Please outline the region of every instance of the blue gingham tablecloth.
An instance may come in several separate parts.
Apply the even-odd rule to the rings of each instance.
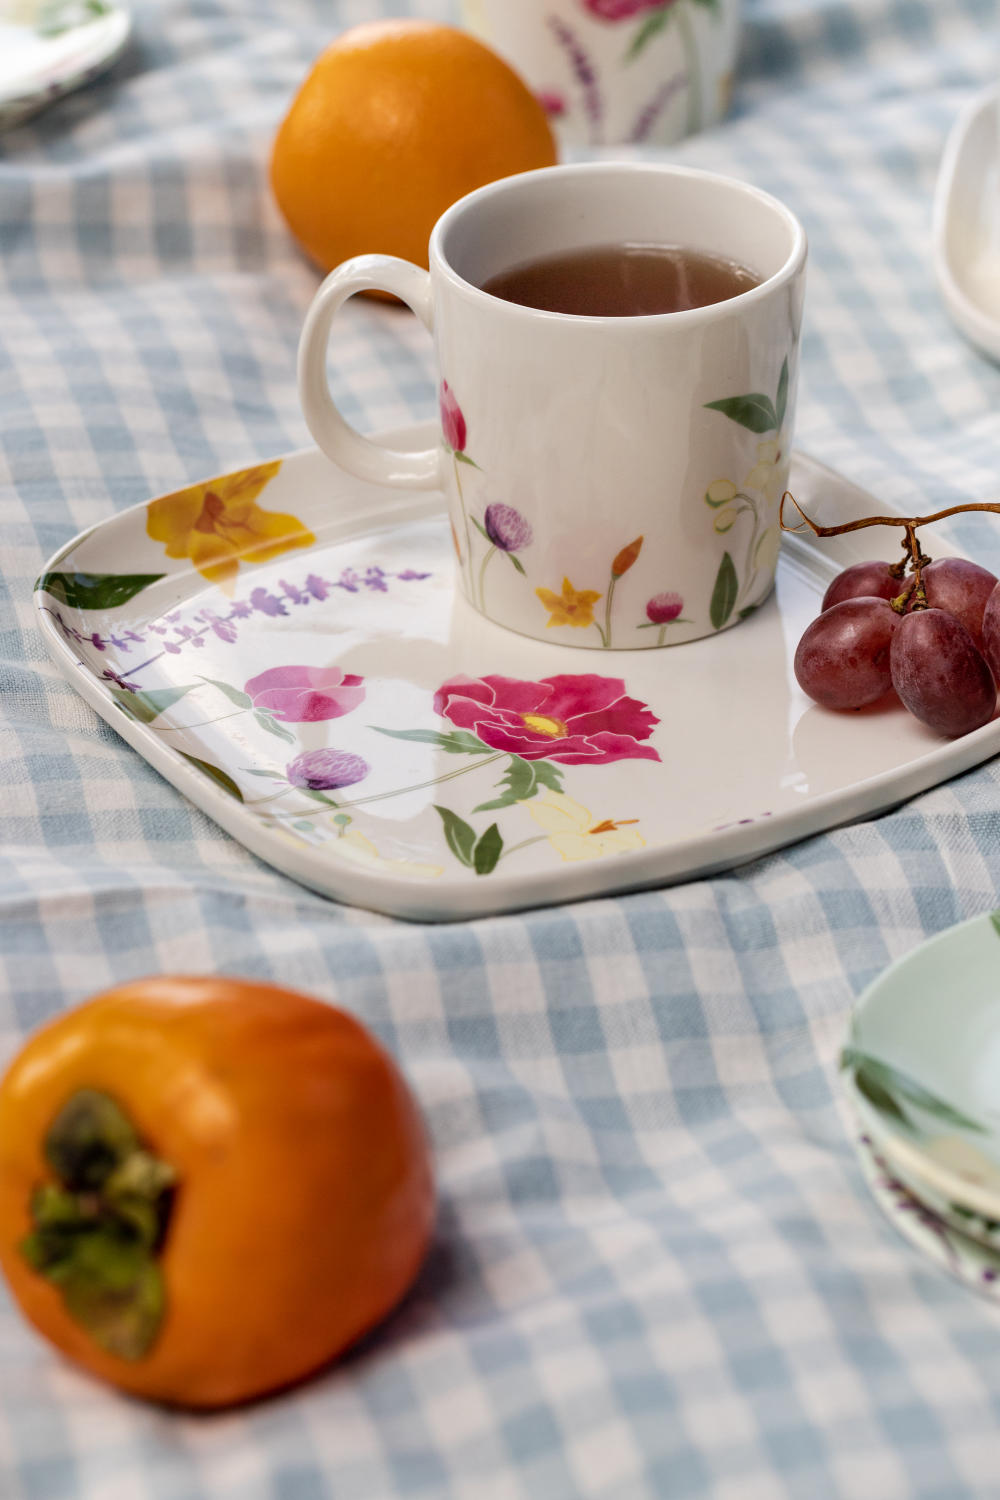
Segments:
[[[889,1228],[864,1190],[838,1102],[834,1063],[851,998],[889,962],[934,931],[999,903],[1000,776],[991,764],[873,821],[813,839],[711,881],[466,925],[426,929],[328,903],[262,865],[190,807],[76,697],[46,661],[32,618],[30,586],[46,556],[73,534],[154,493],[306,443],[293,380],[297,332],[318,278],[294,251],[268,194],[264,166],[274,128],[309,61],[339,28],[388,11],[448,16],[448,0],[147,0],[137,6],[135,44],[107,80],[0,139],[0,552],[3,572],[0,929],[3,1055],[38,1023],[106,985],[152,971],[222,971],[277,979],[348,1006],[395,1050],[420,1097],[436,1150],[442,1204],[434,1247],[413,1297],[364,1348],[305,1387],[255,1408],[200,1420],[125,1401],[63,1363],[0,1303],[0,1495],[5,1500],[371,1500],[399,1496],[474,1499],[944,1500],[1000,1494],[1000,1313],[925,1265]],[[930,199],[945,135],[962,104],[997,73],[999,0],[750,0],[734,114],[723,127],[670,150],[670,157],[747,177],[787,199],[808,226],[811,262],[798,443],[898,506],[998,496],[1000,372],[966,347],[946,320],[930,272]],[[349,308],[339,344],[338,391],[349,416],[371,428],[431,412],[430,343],[414,320],[369,304]],[[955,526],[954,538],[1000,568],[1000,531],[986,519]]]

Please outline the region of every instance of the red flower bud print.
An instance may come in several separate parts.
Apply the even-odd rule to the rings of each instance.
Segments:
[[[457,401],[447,382],[442,380],[439,396],[441,422],[445,441],[452,450],[458,453],[464,452],[467,440],[467,427],[465,418]]]
[[[583,8],[592,15],[599,19],[611,22],[627,21],[646,12],[665,10],[676,0],[582,0]]]

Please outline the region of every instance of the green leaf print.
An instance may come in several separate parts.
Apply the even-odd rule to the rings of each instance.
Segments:
[[[147,725],[153,722],[157,717],[199,685],[195,683],[181,686],[156,690],[132,692],[122,688],[110,688],[110,694],[116,703],[130,718]]]
[[[41,575],[35,586],[35,591],[44,591],[68,606],[84,610],[110,609],[127,602],[143,590],[166,575],[162,574],[97,574],[52,571]]]
[[[464,730],[458,730],[448,733],[431,730],[412,730],[396,731],[376,726],[371,726],[376,732],[392,738],[420,743],[432,744],[450,754],[496,754],[476,736]]]
[[[717,410],[735,422],[755,433],[760,434],[775,430],[780,425],[776,410],[769,397],[758,392],[729,398],[705,404],[707,409]]]
[[[638,29],[625,55],[625,61],[629,62],[638,57],[652,39],[667,26],[671,18],[673,7],[668,5],[650,14]]]
[[[710,603],[710,619],[714,629],[719,630],[727,623],[735,605],[738,593],[738,581],[735,566],[728,551],[723,554]]]
[[[775,405],[776,427],[780,429],[784,421],[787,405],[789,377],[788,360],[787,355],[783,362],[779,378]]]
[[[181,757],[216,783],[218,787],[236,800],[242,803],[244,799],[239,787],[231,777],[219,767],[179,750]]]
[[[473,868],[473,858],[476,841],[475,830],[467,823],[450,809],[435,804],[435,810],[441,817],[448,847],[458,860],[467,868]]]
[[[925,1088],[920,1082],[904,1071],[892,1065],[847,1046],[841,1054],[841,1067],[854,1070],[855,1081],[861,1091],[875,1106],[910,1124],[899,1102],[899,1098],[940,1120],[957,1128],[988,1135],[986,1127]],[[876,1103],[873,1093],[890,1101],[891,1108]]]
[[[490,874],[495,868],[503,850],[503,841],[496,823],[493,823],[478,840],[473,851],[473,864],[476,874],[480,876]]]

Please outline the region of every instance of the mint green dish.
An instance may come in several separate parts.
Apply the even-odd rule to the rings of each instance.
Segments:
[[[876,1203],[894,1227],[919,1254],[973,1291],[996,1303],[1000,1300],[1000,1252],[967,1233],[967,1225],[953,1215],[943,1216],[930,1207],[924,1199],[914,1196],[898,1178],[894,1169],[866,1132],[854,1140],[860,1169]]]
[[[913,1193],[989,1222],[1000,1221],[1000,913],[987,913],[936,935],[887,969],[860,997],[854,1009],[840,1064],[845,1090],[863,1126]]]

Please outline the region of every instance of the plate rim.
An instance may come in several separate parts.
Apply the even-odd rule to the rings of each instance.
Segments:
[[[5,122],[6,128],[11,128],[46,106],[85,84],[113,65],[122,54],[130,38],[133,22],[131,7],[120,0],[111,0],[111,9],[104,14],[71,29],[78,32],[101,28],[88,47],[59,68],[54,76],[44,68],[26,73],[5,87],[0,83],[0,116],[8,117]]]
[[[958,740],[939,742],[903,770],[893,768],[817,796],[803,806],[718,832],[705,830],[670,844],[658,844],[618,855],[614,861],[583,861],[560,870],[492,875],[488,883],[450,874],[430,885],[401,875],[372,872],[354,864],[317,866],[316,851],[289,843],[178,756],[147,727],[118,711],[57,629],[39,584],[78,545],[148,506],[151,496],[109,515],[61,545],[46,562],[32,591],[36,617],[50,658],[73,688],[133,748],[177,790],[257,858],[328,899],[410,921],[447,922],[498,916],[526,909],[615,896],[711,876],[768,855],[817,834],[888,809],[984,761],[1000,751],[1000,716]],[[401,425],[373,434],[376,441],[398,444],[426,442],[428,432],[438,432],[433,418]],[[441,493],[400,490],[399,519],[422,507],[427,516],[445,510]],[[793,457],[813,472],[867,493],[847,476],[795,448]],[[812,537],[787,537],[792,552],[807,555],[819,551]],[[317,448],[308,445],[280,456],[283,463],[317,454]],[[958,549],[940,537],[938,551],[954,555]],[[616,657],[628,659],[628,649],[615,651]]]
[[[964,1205],[986,1218],[1000,1220],[1000,1195],[993,1196],[988,1189],[966,1181],[932,1158],[913,1143],[895,1134],[880,1120],[873,1124],[876,1117],[857,1087],[851,1073],[838,1061],[838,1071],[842,1087],[851,1107],[864,1122],[866,1129],[878,1135],[880,1147],[888,1157],[904,1171],[947,1199]],[[856,1019],[884,985],[896,979],[908,966],[930,950],[962,939],[969,930],[991,922],[999,908],[990,908],[932,934],[887,965],[862,991],[851,1006],[845,1034],[845,1046],[852,1035]]]
[[[996,1306],[1000,1300],[1000,1274],[985,1276],[984,1271],[1000,1273],[1000,1249],[974,1238],[944,1219],[900,1181],[899,1186],[921,1211],[939,1223],[948,1240],[948,1250],[936,1239],[933,1250],[924,1238],[917,1234],[917,1220],[900,1213],[895,1203],[890,1204],[892,1189],[879,1181],[883,1166],[878,1157],[884,1143],[870,1140],[866,1122],[852,1117],[850,1143],[867,1192],[884,1220],[925,1266],[932,1266],[962,1286]]]
[[[949,131],[937,176],[932,207],[932,254],[936,279],[947,310],[958,329],[977,349],[995,361],[1000,360],[1000,320],[992,317],[969,294],[955,270],[949,248],[949,226],[959,169],[968,143],[982,116],[990,109],[1000,110],[1000,84],[994,83],[980,91],[964,105]]]

